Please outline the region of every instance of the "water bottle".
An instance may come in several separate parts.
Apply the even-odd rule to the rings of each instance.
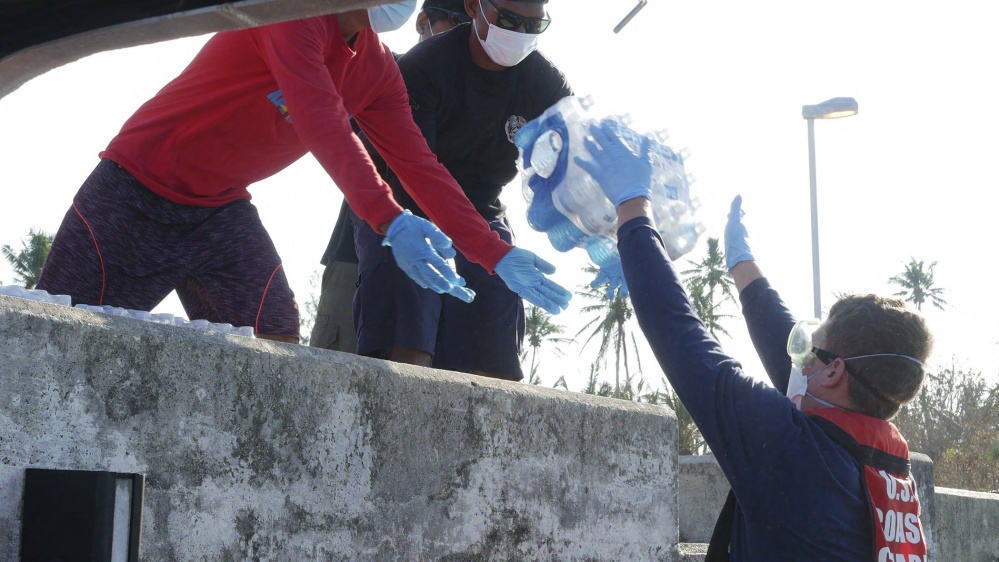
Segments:
[[[589,98],[569,97],[561,100],[519,130],[514,141],[520,151],[520,163],[528,207],[528,222],[535,230],[546,233],[553,247],[562,252],[577,247],[585,248],[591,260],[600,267],[619,262],[616,244],[617,217],[615,208],[592,177],[575,163],[574,157],[591,158],[584,144],[591,125],[601,120],[591,110],[592,104]],[[704,228],[693,215],[698,202],[691,197],[689,182],[684,166],[684,156],[669,148],[664,132],[641,133],[628,126],[628,116],[611,117],[626,126],[620,128],[621,139],[637,152],[647,138],[653,171],[651,181],[652,191],[651,204],[653,216],[671,258],[675,259],[692,250]]]
[[[552,246],[557,250],[562,252],[566,252],[580,245],[588,236],[567,218],[562,215],[553,226],[547,229],[546,233]]]
[[[50,295],[47,291],[38,289],[26,289],[17,285],[0,286],[0,295],[10,296],[24,299],[69,306],[71,303],[71,297],[67,295]]]
[[[585,247],[588,255],[593,263],[598,267],[602,268],[618,260],[618,252],[616,242],[608,236],[602,235],[598,236],[592,236],[587,239]]]

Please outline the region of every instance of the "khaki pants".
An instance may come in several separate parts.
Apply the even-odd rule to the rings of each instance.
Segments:
[[[333,261],[327,265],[323,275],[320,299],[317,309],[316,320],[310,338],[310,346],[353,353],[357,351],[357,338],[353,323],[353,302],[358,276],[358,265],[354,263]]]

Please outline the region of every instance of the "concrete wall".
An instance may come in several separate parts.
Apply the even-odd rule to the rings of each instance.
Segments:
[[[0,296],[0,560],[15,559],[18,549],[20,488],[25,466],[146,473],[141,555],[144,560],[344,560],[487,559],[677,560],[676,420],[667,409],[401,365],[286,344],[210,334]]]
[[[999,494],[984,493],[940,487],[935,489],[936,513],[935,529],[937,541],[934,560],[941,562],[951,561],[972,562],[999,562]]]
[[[727,479],[712,455],[684,456],[679,457],[679,540],[683,543],[705,543],[709,542],[718,516],[723,506],[730,487]]]

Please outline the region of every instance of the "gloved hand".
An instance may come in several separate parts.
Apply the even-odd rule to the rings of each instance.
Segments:
[[[407,209],[392,221],[381,245],[391,247],[397,265],[420,287],[430,289],[441,294],[448,293],[467,303],[472,302],[476,294],[465,287],[466,281],[454,271],[445,260],[454,257],[456,253],[449,238],[430,222],[414,215]]]
[[[635,133],[615,120],[607,119],[590,126],[590,137],[584,138],[584,145],[591,155],[592,161],[587,161],[577,156],[573,160],[598,183],[607,197],[616,207],[625,201],[639,197],[651,199],[651,183],[652,165],[649,157],[650,139],[644,135],[637,155],[623,142],[622,137],[635,137]]]
[[[731,271],[739,262],[755,260],[750,250],[748,240],[748,233],[740,218],[745,214],[741,208],[742,196],[738,194],[732,201],[724,234],[724,247],[726,266]]]
[[[567,308],[572,293],[544,276],[553,273],[556,267],[527,250],[514,247],[495,265],[495,272],[511,290],[533,304],[542,308],[551,314],[557,314]]]
[[[618,292],[623,297],[627,297],[629,293],[625,281],[621,261],[618,255],[614,260],[601,266],[596,276],[589,286],[593,289],[596,289],[603,285],[607,285],[606,296],[607,300],[613,300]]]

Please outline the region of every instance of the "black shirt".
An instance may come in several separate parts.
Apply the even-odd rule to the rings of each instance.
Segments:
[[[472,28],[470,24],[464,24],[419,43],[399,59],[398,63],[409,93],[414,119],[424,135],[430,148],[463,189],[472,204],[484,218],[491,219],[502,215],[505,208],[499,199],[502,188],[516,177],[518,152],[512,137],[523,124],[536,118],[552,105],[573,92],[562,73],[537,50],[516,66],[498,71],[485,70],[474,64],[468,45]],[[330,260],[356,262],[352,246],[352,231],[349,225],[343,226],[345,212],[341,208],[341,215],[323,260],[326,265]],[[394,196],[400,205],[421,216],[426,216],[402,187],[400,181],[369,148],[377,167],[392,188]]]
[[[516,66],[498,71],[486,70],[474,65],[468,45],[472,26],[465,24],[421,42],[400,58],[398,62],[409,93],[414,119],[426,138],[430,148],[461,186],[475,208],[487,219],[502,215],[504,208],[499,199],[502,188],[516,177],[518,151],[512,140],[515,133],[526,122],[534,119],[556,102],[573,93],[564,76],[549,60],[536,51]],[[417,207],[394,175],[388,179],[399,204],[416,212]]]

